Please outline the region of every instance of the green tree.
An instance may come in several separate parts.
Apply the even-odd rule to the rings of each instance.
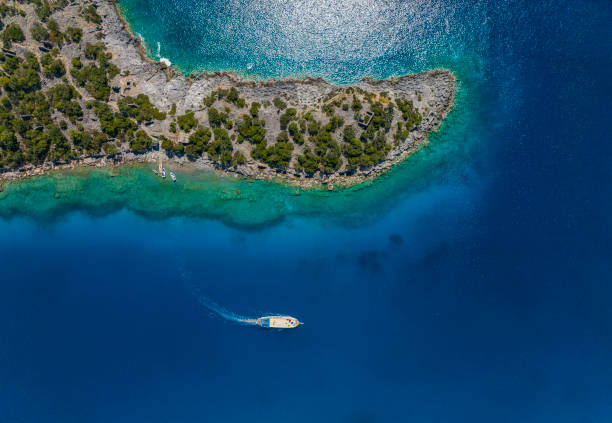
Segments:
[[[243,139],[248,141],[254,144],[258,144],[265,141],[265,137],[266,131],[263,125],[263,121],[245,114],[242,116],[242,120],[238,126],[238,131],[240,135]]]
[[[36,90],[40,87],[40,78],[38,74],[35,70],[21,65],[12,75],[11,77],[3,81],[3,86],[8,92],[19,93],[23,94],[31,91]]]
[[[110,94],[110,88],[108,84],[108,79],[106,69],[103,67],[99,67],[93,63],[91,63],[81,68],[72,68],[71,74],[79,86],[84,87],[88,92],[91,95],[98,100],[107,100]]]
[[[157,120],[161,120],[165,119],[166,115],[165,113],[159,111],[150,101],[149,97],[144,94],[140,94],[136,97],[132,97],[128,96],[124,98],[119,99],[117,103],[121,112],[128,116],[136,119],[140,123],[144,121]]]
[[[59,44],[63,42],[64,37],[61,31],[57,22],[53,19],[49,19],[47,25],[50,35],[50,41],[54,42]]]
[[[285,129],[290,121],[295,120],[297,115],[297,113],[296,109],[292,108],[288,108],[285,113],[283,113],[280,117],[280,123],[281,129]]]
[[[41,57],[41,64],[43,67],[43,71],[46,76],[51,77],[59,77],[63,76],[66,72],[65,68],[61,59],[57,58],[59,54],[59,49],[55,48],[48,53],[47,53]]]
[[[13,42],[21,42],[25,40],[25,36],[19,24],[15,22],[13,22],[6,27],[2,34],[2,38],[4,42],[8,43]]]
[[[252,104],[251,102],[250,111],[251,117],[256,118],[258,118],[258,115],[261,104],[257,102],[253,102]]]
[[[308,146],[305,146],[302,154],[298,156],[298,164],[297,168],[305,172],[306,173],[311,175],[317,172],[319,169],[320,158],[316,155],[312,153],[312,152]]]
[[[215,108],[211,106],[208,110],[208,118],[210,126],[214,128],[219,127],[223,124],[227,122],[227,117],[228,117],[226,113],[220,112]]]
[[[232,162],[232,155],[233,147],[227,131],[223,128],[214,128],[213,132],[214,134],[214,141],[208,144],[207,151],[209,156],[223,166],[229,166]]]
[[[287,106],[287,104],[278,97],[277,97],[273,99],[273,103],[277,109],[282,110],[284,110]]]
[[[83,9],[82,14],[85,20],[86,20],[93,23],[98,24],[102,23],[102,19],[101,17],[97,12],[96,8],[92,5],[89,5]]]
[[[212,135],[209,128],[204,128],[200,129],[197,129],[194,133],[190,135],[189,140],[189,144],[185,148],[185,152],[188,156],[195,157],[201,156],[208,146]]]
[[[40,23],[39,22],[35,22],[32,26],[31,30],[30,31],[32,38],[39,42],[41,41],[45,41],[49,40],[50,35],[46,28]]]
[[[152,140],[146,132],[142,130],[136,132],[134,137],[130,141],[130,149],[135,152],[139,153],[144,152],[152,147]]]
[[[196,120],[193,112],[189,112],[177,117],[177,122],[180,129],[186,132],[190,132],[191,130],[197,126],[197,120]]]
[[[65,33],[67,39],[73,42],[77,43],[81,41],[83,33],[82,29],[77,27],[68,27]]]

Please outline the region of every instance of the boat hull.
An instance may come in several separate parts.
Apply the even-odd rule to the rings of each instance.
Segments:
[[[257,319],[256,322],[260,327],[274,329],[289,329],[294,328],[302,324],[299,320],[293,317],[289,316],[265,316]]]

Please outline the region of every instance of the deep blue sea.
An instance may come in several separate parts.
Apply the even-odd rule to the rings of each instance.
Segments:
[[[612,3],[608,0],[477,1],[451,0],[226,0],[119,0],[133,31],[144,38],[151,57],[167,57],[184,72],[230,69],[249,79],[312,75],[347,84],[364,76],[385,77],[441,67],[452,69],[459,81],[456,107],[430,145],[377,182],[344,192],[296,193],[270,184],[181,175],[176,187],[146,188],[150,170],[115,177],[113,189],[99,188],[94,176],[60,176],[8,187],[0,198],[0,422],[351,422],[484,422],[603,423],[612,421],[612,106]],[[293,331],[270,331],[238,324],[209,308],[212,301],[235,315],[290,314],[306,323]],[[239,186],[242,200],[228,200]]]

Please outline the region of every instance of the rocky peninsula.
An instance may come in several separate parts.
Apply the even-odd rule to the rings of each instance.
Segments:
[[[0,179],[15,179],[42,173],[50,169],[80,166],[106,166],[120,163],[170,161],[167,167],[190,166],[258,179],[280,179],[304,187],[327,184],[329,188],[357,183],[381,174],[428,142],[428,133],[437,130],[453,106],[456,80],[450,71],[438,70],[377,81],[367,77],[351,86],[337,86],[316,78],[252,81],[239,79],[235,74],[223,72],[184,76],[165,61],[157,62],[147,59],[143,44],[131,34],[115,3],[110,0],[25,0],[0,6],[3,48],[0,54]]]

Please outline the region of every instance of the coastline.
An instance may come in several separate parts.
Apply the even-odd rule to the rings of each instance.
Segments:
[[[243,79],[232,71],[204,72],[187,76],[148,57],[144,45],[132,32],[116,0],[101,0],[94,2],[102,18],[101,25],[102,40],[112,55],[112,61],[124,72],[112,82],[122,87],[119,95],[111,94],[109,104],[113,104],[129,90],[129,95],[146,94],[160,110],[167,111],[174,105],[178,114],[194,111],[203,117],[205,109],[201,106],[202,100],[213,91],[222,87],[237,87],[248,101],[269,102],[280,96],[290,105],[304,108],[318,106],[322,98],[345,89],[358,89],[378,93],[388,91],[405,94],[416,88],[426,87],[431,95],[424,100],[438,107],[424,119],[424,123],[411,132],[410,136],[390,150],[384,160],[366,168],[343,172],[319,173],[308,175],[290,168],[276,169],[249,158],[243,165],[222,166],[205,155],[195,159],[162,151],[150,150],[142,154],[123,150],[115,156],[82,156],[69,162],[61,163],[46,162],[39,166],[32,166],[0,173],[0,181],[25,178],[42,174],[50,170],[80,167],[102,167],[133,163],[155,163],[159,158],[180,167],[189,166],[198,169],[213,170],[221,174],[270,181],[279,179],[304,189],[326,186],[331,189],[355,185],[368,180],[374,179],[428,144],[428,133],[437,131],[453,107],[456,90],[455,76],[449,70],[435,70],[379,80],[365,77],[355,84],[345,85],[330,84],[321,78],[308,77],[299,79],[289,78],[276,80],[270,79],[258,81]],[[168,119],[162,122],[156,122],[144,129],[152,138],[171,137]],[[184,143],[187,138],[178,136],[175,142]]]

